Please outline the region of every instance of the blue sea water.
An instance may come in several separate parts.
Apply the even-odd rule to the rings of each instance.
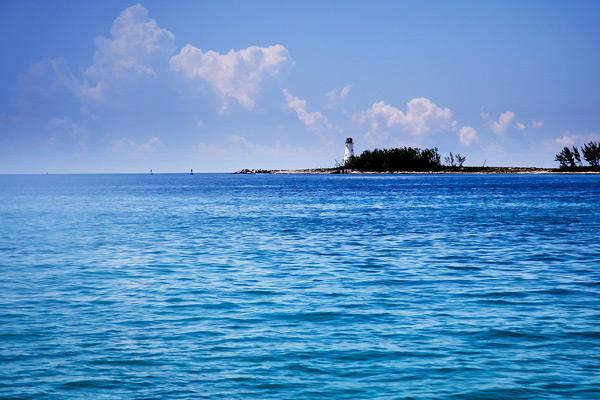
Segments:
[[[594,175],[282,175],[175,174],[171,175],[96,175],[0,176],[0,398],[63,399],[253,399],[600,399],[600,176]]]

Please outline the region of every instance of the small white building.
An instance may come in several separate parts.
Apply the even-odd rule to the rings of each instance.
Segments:
[[[345,143],[344,158],[344,164],[346,164],[353,156],[354,158],[353,144],[353,140],[351,137],[347,138]]]

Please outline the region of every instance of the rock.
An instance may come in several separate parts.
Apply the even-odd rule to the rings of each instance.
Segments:
[[[271,170],[261,169],[243,169],[236,172],[234,173],[237,174],[271,174],[272,172]]]

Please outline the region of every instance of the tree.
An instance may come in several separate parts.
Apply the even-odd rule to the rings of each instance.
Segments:
[[[429,171],[439,169],[441,165],[440,161],[441,157],[437,148],[432,148],[424,149],[408,147],[400,148],[366,150],[358,156],[352,157],[344,167],[361,171],[375,171],[382,172],[387,171],[391,172],[396,171]]]
[[[454,156],[452,152],[451,153],[450,151],[449,156],[445,157],[445,161],[446,165],[453,167],[457,165],[456,164]]]
[[[579,167],[580,167],[584,166],[582,165],[581,156],[579,151],[577,147],[573,146],[571,151],[573,155],[573,157]]]
[[[600,142],[589,141],[591,142],[586,143],[582,148],[583,157],[592,167],[596,167],[600,166]]]
[[[456,162],[458,165],[458,167],[462,168],[464,163],[466,160],[466,156],[462,156],[462,155],[457,153],[455,156],[456,160]]]
[[[560,162],[560,169],[576,168],[576,160],[575,156],[570,148],[565,146],[555,157],[555,161]]]

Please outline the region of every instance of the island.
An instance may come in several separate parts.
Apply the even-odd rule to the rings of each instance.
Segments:
[[[555,161],[559,162],[559,168],[517,167],[469,166],[465,166],[466,156],[450,152],[443,162],[437,147],[423,149],[411,147],[365,150],[358,156],[354,156],[352,138],[347,138],[345,147],[343,163],[332,167],[301,169],[243,169],[234,173],[239,174],[379,174],[383,173],[392,174],[441,174],[445,173],[458,174],[462,173],[475,174],[534,174],[557,173],[600,173],[600,142],[587,142],[580,150],[575,146],[563,148],[556,156]],[[589,164],[584,166],[583,159]]]

